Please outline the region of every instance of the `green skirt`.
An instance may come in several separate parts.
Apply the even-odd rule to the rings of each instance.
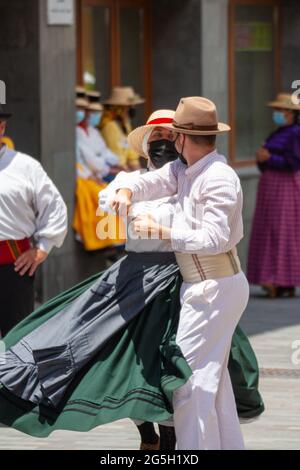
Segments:
[[[0,388],[0,422],[30,435],[38,437],[46,437],[55,430],[89,431],[97,426],[125,418],[129,418],[155,422],[160,422],[171,419],[173,413],[172,400],[173,392],[187,381],[192,373],[176,343],[176,336],[179,318],[180,306],[179,293],[182,281],[179,275],[163,293],[159,294],[138,316],[129,322],[127,326],[113,336],[109,341],[85,367],[79,371],[58,408],[53,408],[42,405],[35,405],[19,398],[4,388]],[[256,416],[263,412],[264,406],[258,390],[258,368],[255,355],[247,338],[238,327],[234,335],[229,364],[229,369],[233,382],[239,416],[247,418]],[[86,291],[103,273],[98,274],[56,297],[39,308],[10,332],[5,338],[6,348],[11,347]]]

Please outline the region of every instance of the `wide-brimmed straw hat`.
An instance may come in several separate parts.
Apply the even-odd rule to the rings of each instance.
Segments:
[[[300,111],[300,103],[298,104],[294,103],[294,98],[292,94],[282,92],[278,94],[275,100],[268,103],[268,106],[274,108],[287,109],[291,110]]]
[[[89,102],[85,88],[81,86],[76,86],[75,91],[76,96],[75,101],[76,108],[77,107],[88,109],[89,107]]]
[[[7,112],[1,104],[0,105],[0,120],[5,120],[9,119],[12,115],[12,113]]]
[[[168,127],[176,133],[182,133],[190,135],[214,135],[230,131],[230,126],[224,123],[218,121],[218,116],[215,104],[210,100],[203,97],[187,97],[181,99],[175,113],[173,123]]]
[[[102,104],[100,102],[101,93],[98,91],[87,91],[87,96],[89,103],[89,110],[92,111],[100,112],[104,109]]]
[[[157,110],[149,117],[146,124],[135,129],[128,135],[128,141],[130,146],[141,156],[148,158],[143,149],[143,141],[145,136],[147,132],[157,127],[169,127],[173,121],[175,113],[175,111],[171,110]]]
[[[108,105],[125,106],[134,106],[145,103],[145,100],[135,93],[132,87],[114,87],[111,94],[110,98],[105,101],[104,104]]]

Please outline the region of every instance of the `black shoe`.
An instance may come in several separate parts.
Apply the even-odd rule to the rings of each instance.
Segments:
[[[295,287],[278,287],[277,290],[277,296],[280,297],[290,298],[295,297],[296,291]]]
[[[168,451],[173,450],[175,450],[176,446],[176,438],[175,429],[174,427],[159,425],[160,437],[160,450]]]

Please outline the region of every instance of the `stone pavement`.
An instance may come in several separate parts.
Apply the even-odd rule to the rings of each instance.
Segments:
[[[247,449],[300,449],[300,354],[292,347],[294,342],[298,340],[300,345],[300,291],[296,299],[280,299],[272,300],[264,298],[259,288],[253,288],[250,302],[242,320],[242,324],[245,330],[250,336],[262,370],[260,388],[265,400],[266,410],[259,420],[249,424],[242,425]],[[46,440],[33,438],[0,426],[0,449],[95,449],[99,450],[126,449],[137,449],[139,441],[137,432],[134,425],[128,420],[124,420],[98,428],[88,433],[75,433],[62,431],[56,432]]]
[[[242,319],[242,325],[250,337],[253,346],[258,358],[261,371],[260,388],[264,398],[266,410],[259,420],[251,424],[247,424],[242,427],[246,443],[248,449],[300,449],[300,335],[300,294],[299,289],[295,299],[278,299],[274,300],[263,298],[260,288],[253,288],[250,303]]]

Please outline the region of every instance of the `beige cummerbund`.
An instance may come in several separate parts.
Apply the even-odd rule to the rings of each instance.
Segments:
[[[199,254],[179,253],[175,253],[176,259],[180,269],[184,282],[191,283],[197,283],[209,279],[217,279],[232,276],[240,272],[241,270],[241,264],[235,247],[232,250],[226,253],[222,253],[217,255],[210,255],[204,256]]]

